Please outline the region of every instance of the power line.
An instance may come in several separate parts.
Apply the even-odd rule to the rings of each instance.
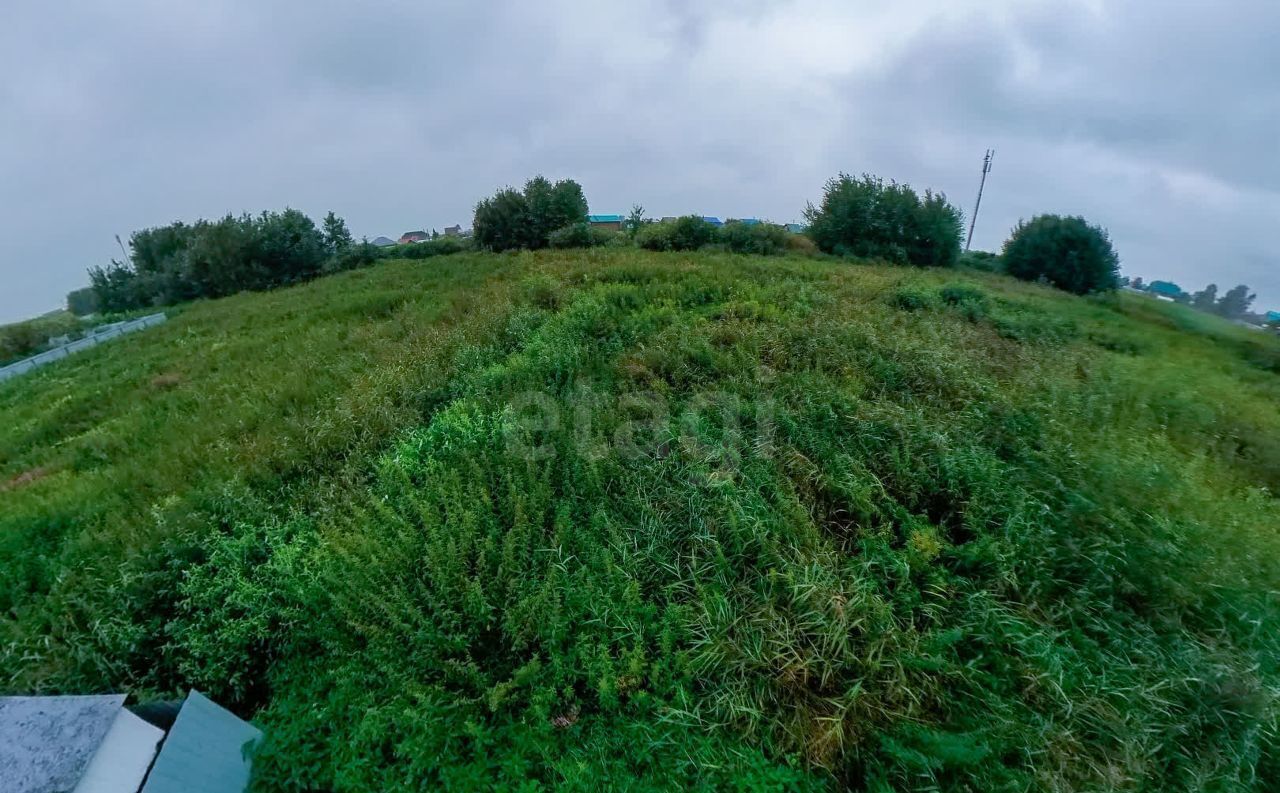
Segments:
[[[982,170],[981,180],[974,211],[972,216],[968,235],[965,246],[965,252],[969,250],[984,189],[986,176],[991,171],[992,163],[995,151],[992,149],[988,149],[985,155]]]

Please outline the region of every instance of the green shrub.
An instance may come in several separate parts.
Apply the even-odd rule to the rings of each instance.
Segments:
[[[331,247],[325,236],[311,219],[293,208],[278,212],[264,212],[259,215],[226,216],[216,221],[199,220],[191,226],[181,222],[135,232],[130,239],[131,255],[127,264],[113,261],[108,267],[93,267],[88,274],[102,311],[119,312],[198,299],[220,297],[247,290],[265,290],[310,279],[330,269]]]
[[[946,201],[945,195],[926,190],[923,199],[909,186],[865,174],[859,179],[842,174],[827,183],[822,203],[818,208],[810,204],[805,211],[810,236],[823,252],[881,259],[894,263],[927,266],[954,266],[959,258],[962,227],[960,211]]]
[[[625,233],[604,228],[593,227],[585,221],[566,226],[553,232],[549,236],[549,244],[551,248],[560,249],[599,247],[607,246],[611,247],[630,246],[630,237]]]
[[[916,285],[908,285],[895,290],[889,297],[890,305],[903,310],[912,311],[927,309],[935,306],[937,301],[933,293],[928,290]]]
[[[962,267],[987,272],[1003,272],[1003,265],[998,255],[990,252],[973,250],[962,253],[958,263]]]
[[[473,233],[477,245],[484,249],[499,251],[523,248],[538,249],[547,247],[552,232],[583,220],[588,211],[588,205],[580,185],[572,180],[563,180],[553,183],[540,175],[527,182],[522,192],[507,188],[498,191],[493,197],[482,200],[476,205],[473,226]]]
[[[396,257],[416,260],[464,252],[471,249],[466,239],[455,237],[441,237],[428,241],[398,246],[392,249],[391,255]]]
[[[696,250],[716,241],[717,227],[698,216],[688,215],[669,221],[643,225],[636,234],[636,242],[639,247],[657,251],[687,251]]]
[[[717,230],[716,239],[730,252],[743,254],[778,255],[788,252],[788,233],[780,226],[769,223],[754,223],[750,224],[739,221],[730,221]]]
[[[1119,261],[1106,230],[1089,224],[1081,217],[1065,217],[1054,215],[1040,215],[1027,222],[1020,222],[1004,245],[1002,256],[1006,272],[1018,278],[1030,281],[1042,281],[1075,294],[1086,294],[1116,289],[1119,282]]]

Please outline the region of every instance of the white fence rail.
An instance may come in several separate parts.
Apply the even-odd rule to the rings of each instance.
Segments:
[[[28,358],[0,368],[0,382],[4,381],[98,344],[113,338],[160,324],[166,321],[167,317],[163,312],[128,321],[102,326],[93,329],[84,337]]]

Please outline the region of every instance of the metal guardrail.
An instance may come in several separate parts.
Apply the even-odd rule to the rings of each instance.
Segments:
[[[76,352],[93,347],[102,342],[130,333],[160,324],[168,319],[163,312],[128,321],[93,328],[87,335],[79,339],[0,368],[0,382],[10,379],[57,360],[67,357]]]

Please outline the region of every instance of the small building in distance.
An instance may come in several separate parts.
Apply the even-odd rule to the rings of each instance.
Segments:
[[[430,235],[425,231],[419,230],[406,232],[398,239],[398,244],[408,244],[429,241]]]
[[[709,223],[714,226],[719,227],[724,225],[724,223],[720,218],[711,216],[703,216],[702,219],[705,222]]]
[[[443,234],[447,237],[457,237],[462,235],[462,226],[454,224],[456,225],[446,227]]]
[[[395,245],[395,241],[385,236],[378,236],[371,241],[371,244],[378,247],[385,247]]]
[[[801,234],[805,232],[806,228],[804,225],[796,223],[787,223],[784,227],[788,232],[796,234]]]
[[[1151,294],[1159,298],[1172,301],[1179,299],[1184,293],[1180,286],[1175,283],[1157,280],[1150,283],[1146,291]]]
[[[1280,311],[1267,311],[1265,317],[1266,321],[1269,323],[1280,323]]]
[[[598,228],[621,231],[625,220],[624,216],[619,214],[589,214],[587,217],[588,224],[593,228]]]

